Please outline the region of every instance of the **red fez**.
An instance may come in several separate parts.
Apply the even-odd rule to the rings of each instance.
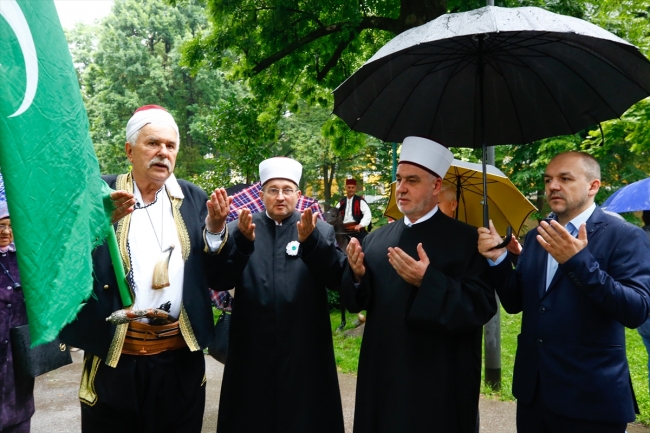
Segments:
[[[345,185],[357,185],[357,183],[355,179],[349,178],[351,179],[346,179]]]
[[[164,107],[157,105],[144,105],[146,106],[142,106],[135,110],[134,114],[141,111],[145,111],[151,109],[157,109],[165,111],[169,111],[164,108]]]

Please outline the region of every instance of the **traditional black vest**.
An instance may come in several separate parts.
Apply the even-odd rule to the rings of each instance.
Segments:
[[[360,223],[363,217],[363,214],[360,207],[361,201],[365,201],[364,199],[354,194],[352,201],[352,216],[358,225]],[[343,219],[345,217],[347,201],[347,197],[344,197],[339,203],[339,209]],[[365,230],[370,231],[372,226],[371,222]]]

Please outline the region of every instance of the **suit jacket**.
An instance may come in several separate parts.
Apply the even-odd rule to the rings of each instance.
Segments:
[[[634,328],[645,322],[649,314],[650,279],[650,243],[641,229],[605,213],[597,206],[587,223],[588,245],[565,263],[560,265],[547,290],[545,289],[547,253],[535,238],[538,230],[532,230],[527,234],[523,250],[515,271],[507,260],[491,269],[491,276],[506,311],[513,314],[523,311],[521,332],[519,336],[514,370],[513,395],[522,403],[531,403],[538,385],[544,402],[552,412],[566,417],[603,422],[622,423],[634,420],[636,403],[631,385],[626,355],[624,327]]]
[[[208,252],[204,237],[207,195],[200,188],[186,181],[178,180],[184,196],[178,210],[174,207],[175,219],[178,214],[188,237],[178,235],[187,243],[182,247],[188,249],[189,253],[185,263],[183,287],[182,309],[179,321],[181,332],[190,350],[196,351],[206,347],[214,338],[214,326],[209,287],[219,290],[225,290],[232,287],[222,287],[218,274],[223,273],[233,265],[228,260],[235,256]],[[76,319],[63,329],[60,336],[63,341],[98,357],[114,368],[119,360],[127,325],[114,325],[104,320],[113,312],[123,308],[107,244],[105,243],[95,250],[93,254],[94,278],[92,295],[81,307]],[[104,180],[114,189],[116,186],[116,176],[104,176]],[[118,244],[121,236],[128,236],[128,229],[122,234],[118,233]],[[248,257],[240,254],[239,258],[245,263]],[[138,253],[130,250],[128,255]]]

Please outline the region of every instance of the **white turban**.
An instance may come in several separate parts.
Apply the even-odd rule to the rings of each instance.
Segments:
[[[399,164],[406,163],[419,167],[440,178],[444,178],[453,160],[453,153],[444,146],[432,140],[413,136],[404,138],[401,150]]]
[[[275,157],[262,161],[259,165],[259,174],[262,185],[264,185],[268,180],[278,178],[286,179],[291,181],[298,185],[300,181],[302,170],[302,165],[298,162],[290,158],[284,157]]]
[[[145,125],[153,123],[157,124],[161,124],[172,127],[176,131],[178,139],[176,144],[180,145],[180,136],[178,127],[173,117],[167,110],[160,106],[156,105],[148,105],[138,108],[128,122],[126,128],[126,137],[127,141],[135,133],[144,127]],[[130,144],[135,145],[135,142]]]

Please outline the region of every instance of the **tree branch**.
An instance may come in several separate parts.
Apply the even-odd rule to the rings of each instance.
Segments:
[[[351,34],[351,37],[347,38],[339,43],[336,49],[322,70],[317,71],[317,76],[316,78],[318,82],[322,81],[329,72],[337,63],[341,56],[343,52],[351,42],[355,38]]]
[[[276,62],[281,60],[298,49],[318,39],[340,32],[351,24],[348,22],[341,22],[316,29],[304,36],[291,43],[287,44],[284,48],[258,62],[252,70],[253,74],[258,74],[271,66]],[[400,25],[399,21],[395,19],[382,17],[365,17],[354,29],[356,34],[365,29],[375,29],[389,31],[395,33],[399,33]]]

